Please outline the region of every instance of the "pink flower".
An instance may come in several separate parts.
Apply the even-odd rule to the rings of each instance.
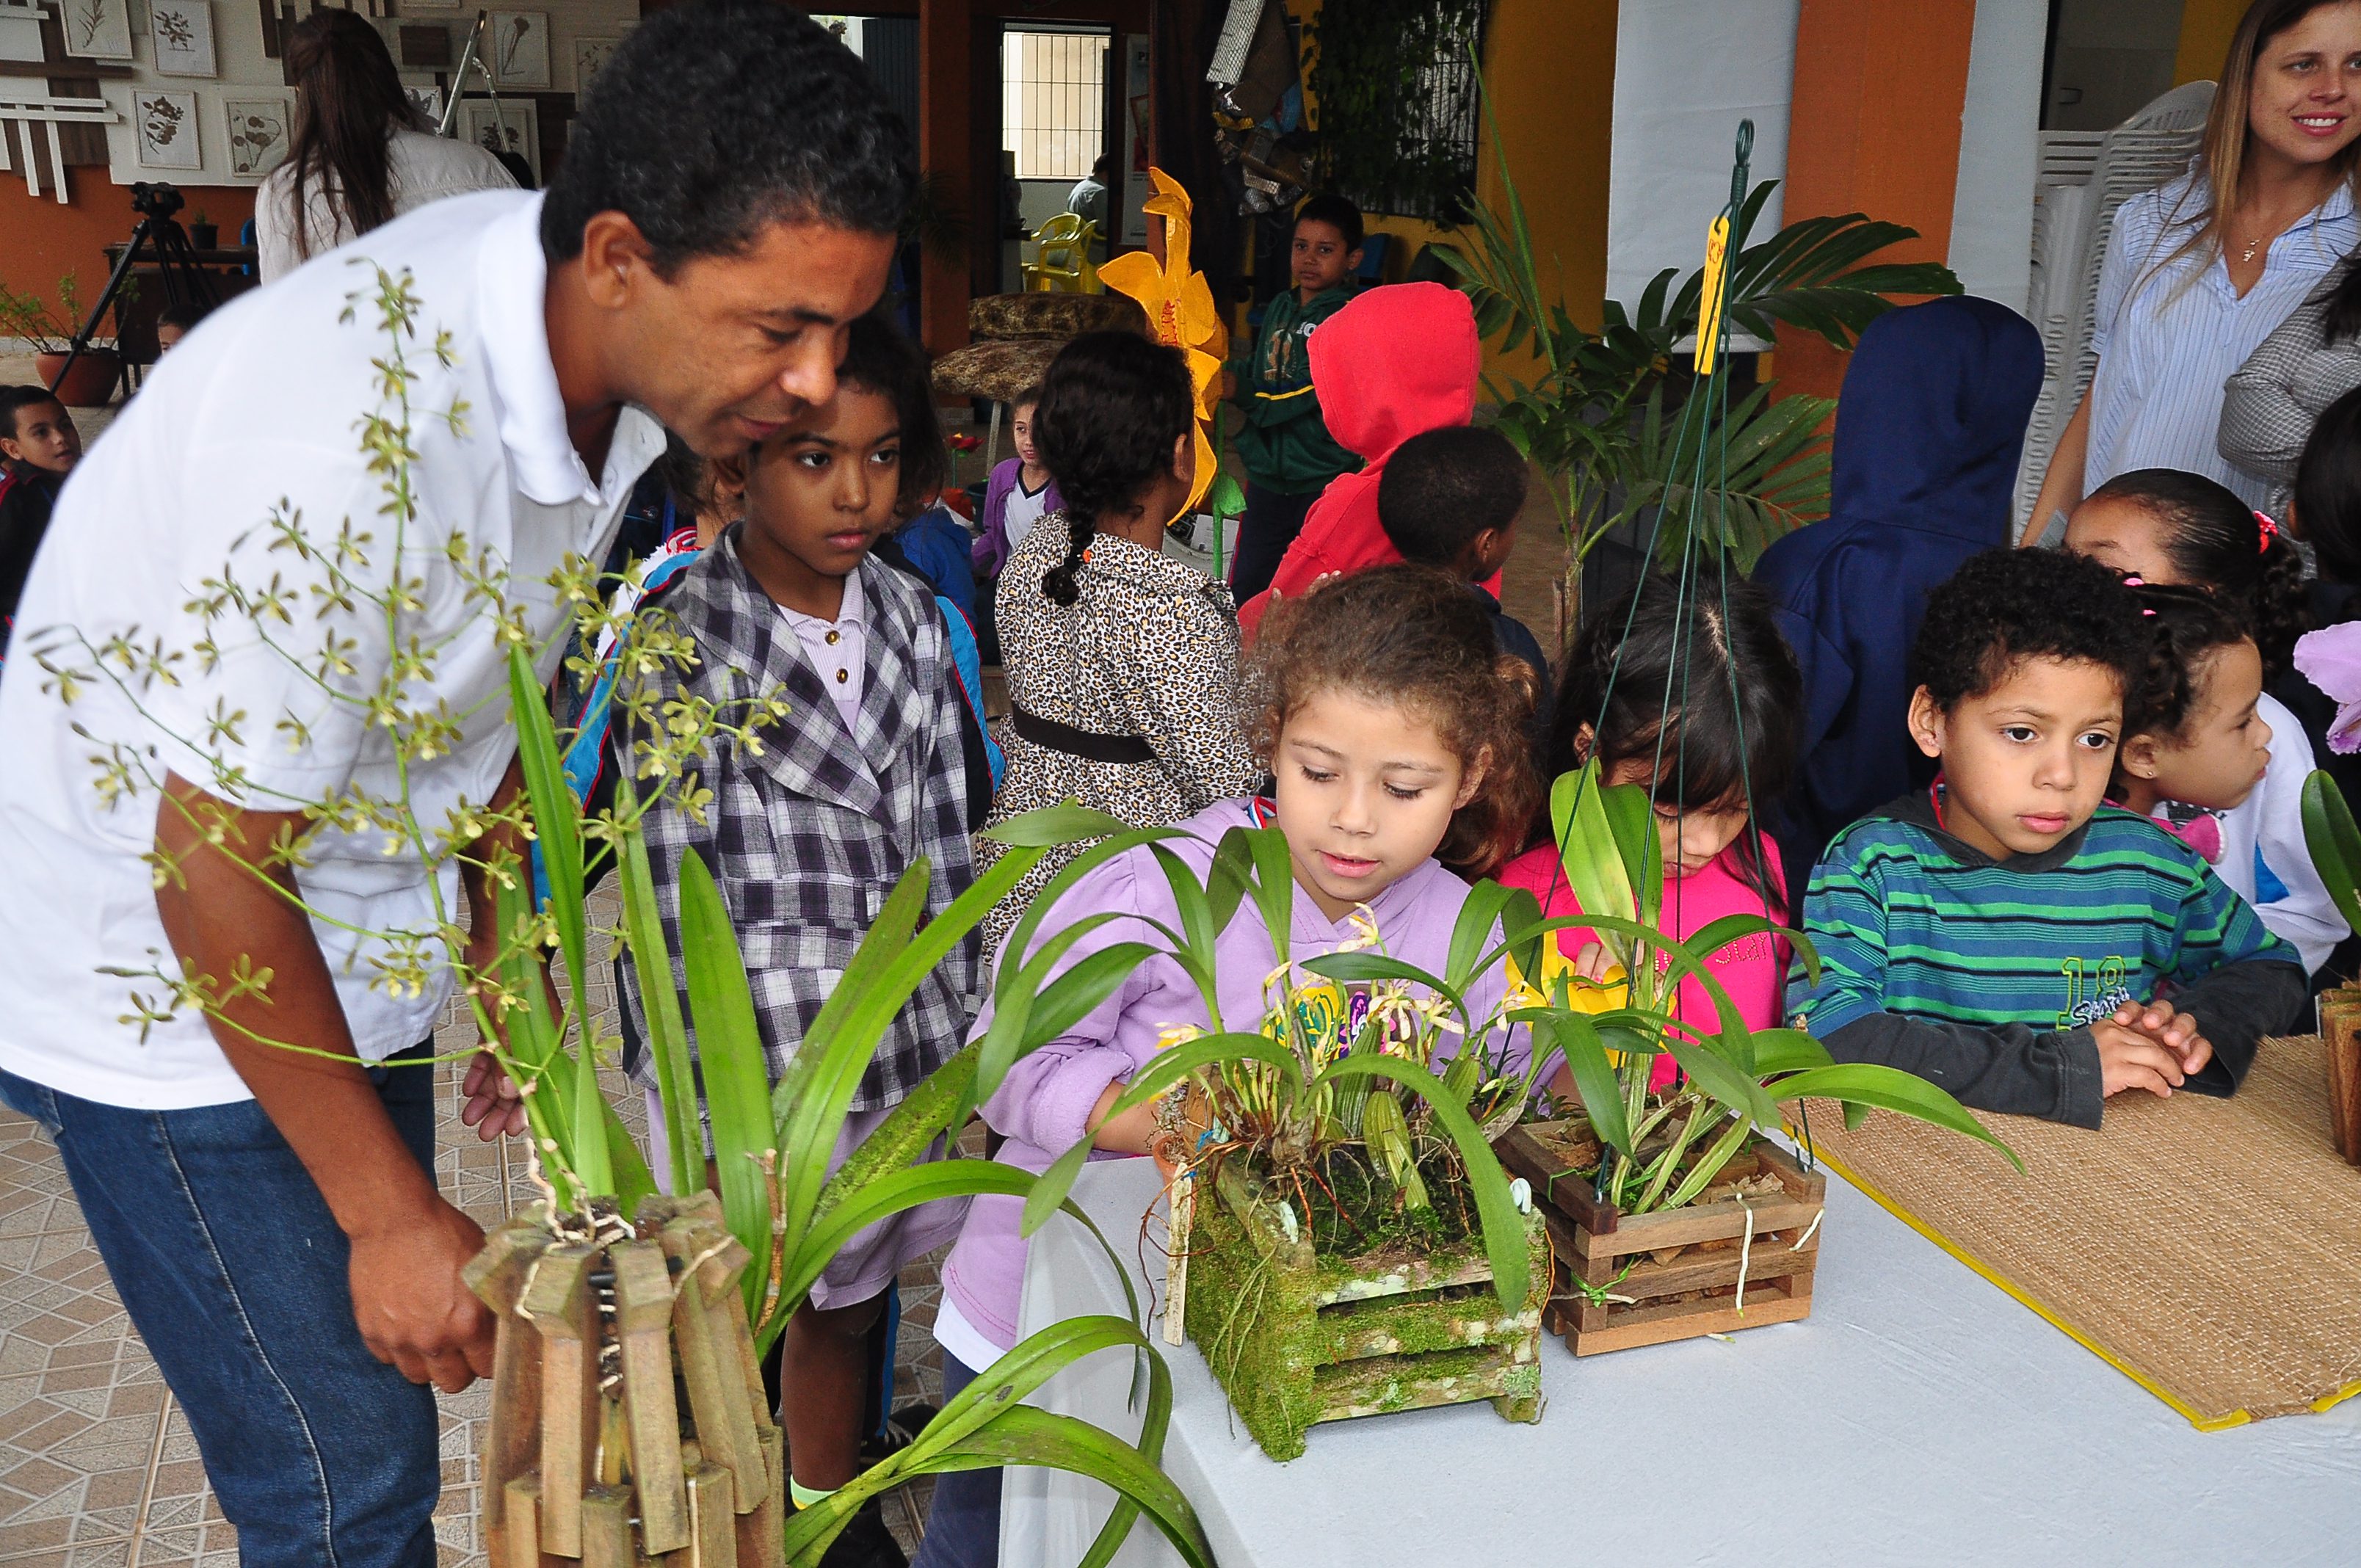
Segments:
[[[2319,690],[2338,703],[2337,714],[2327,738],[2330,750],[2342,755],[2361,752],[2361,622],[2348,621],[2304,635],[2296,642],[2293,658],[2294,666]]]

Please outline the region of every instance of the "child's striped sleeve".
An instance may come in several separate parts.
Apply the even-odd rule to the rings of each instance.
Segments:
[[[1887,959],[1884,899],[1875,858],[1858,850],[1850,834],[1839,836],[1813,870],[1804,906],[1803,927],[1822,965],[1819,984],[1811,987],[1800,957],[1791,963],[1788,984],[1791,1014],[1821,1040],[1857,1019],[1883,1012]]]

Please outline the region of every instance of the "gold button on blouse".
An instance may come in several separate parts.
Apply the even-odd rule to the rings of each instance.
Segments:
[[[828,645],[836,645],[840,641],[840,632],[832,629],[826,633],[825,641]]]
[[[849,680],[849,671],[844,668],[840,668],[836,673],[835,678],[839,684],[846,684]]]

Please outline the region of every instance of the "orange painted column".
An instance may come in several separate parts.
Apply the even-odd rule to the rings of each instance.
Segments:
[[[1879,261],[1943,261],[1949,251],[1976,0],[1918,0],[1901,7],[1886,0],[1802,0],[1797,33],[1783,221],[1857,212],[1914,228],[1919,236],[1879,253]],[[1836,396],[1846,359],[1817,336],[1781,326],[1775,370],[1781,389]]]
[[[971,137],[973,30],[969,0],[919,0],[920,166],[936,182],[939,198],[953,212],[975,212]],[[938,356],[967,344],[971,280],[967,256],[928,252],[921,257],[921,336],[927,349]],[[986,225],[974,225],[972,244],[994,244]]]

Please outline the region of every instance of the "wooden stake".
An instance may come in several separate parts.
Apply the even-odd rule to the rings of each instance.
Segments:
[[[580,1555],[584,1568],[637,1568],[627,1508],[631,1493],[625,1487],[592,1487],[578,1499],[583,1547]]]
[[[482,1518],[494,1563],[504,1519],[507,1483],[533,1469],[538,1462],[541,1419],[541,1341],[532,1326],[515,1310],[531,1266],[552,1244],[552,1234],[539,1226],[513,1220],[488,1234],[484,1250],[462,1269],[462,1279],[496,1316],[492,1409],[485,1429],[479,1460]]]
[[[753,1512],[740,1516],[737,1521],[738,1561],[743,1564],[771,1564],[782,1562],[787,1487],[785,1474],[785,1449],[783,1434],[777,1426],[765,1420],[758,1429],[767,1486],[766,1497]]]
[[[1168,1270],[1163,1337],[1169,1344],[1179,1346],[1186,1341],[1186,1308],[1189,1249],[1193,1231],[1196,1193],[1196,1174],[1193,1166],[1182,1165],[1174,1175],[1170,1185],[1170,1217],[1168,1228]]]
[[[489,1555],[490,1568],[541,1568],[543,1560],[538,1539],[539,1475],[531,1474],[510,1479],[504,1486],[504,1552]]]
[[[736,1516],[731,1473],[717,1465],[707,1463],[689,1472],[686,1478],[691,1536],[685,1568],[732,1568],[737,1560],[735,1546]]]
[[[622,1362],[622,1381],[642,1543],[651,1555],[675,1552],[689,1543],[689,1525],[681,1457],[669,1331],[675,1304],[663,1249],[654,1242],[634,1240],[614,1244],[608,1251],[616,1277],[616,1324]]]
[[[540,1336],[542,1357],[541,1484],[542,1498],[539,1528],[543,1551],[565,1557],[584,1556],[583,1497],[596,1450],[598,1414],[597,1314],[588,1277],[598,1252],[588,1246],[572,1245],[547,1249],[531,1273],[522,1305]]]
[[[692,1414],[706,1459],[730,1472],[737,1510],[748,1513],[761,1504],[766,1486],[754,1415],[755,1402],[748,1398],[741,1364],[725,1316],[744,1317],[736,1288],[750,1256],[743,1246],[710,1223],[683,1218],[665,1225],[660,1241],[666,1254],[682,1266],[673,1313],[674,1339]]]

